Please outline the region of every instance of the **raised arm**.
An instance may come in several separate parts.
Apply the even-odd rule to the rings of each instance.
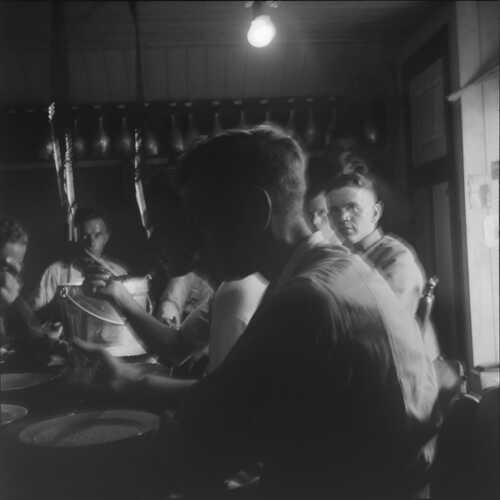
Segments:
[[[183,338],[179,331],[166,325],[147,313],[134,299],[121,282],[117,280],[109,280],[101,275],[94,275],[88,281],[87,285],[95,289],[97,295],[112,301],[118,306],[140,339],[146,346],[148,351],[152,352],[169,361],[176,364],[185,359],[191,352],[191,347]]]

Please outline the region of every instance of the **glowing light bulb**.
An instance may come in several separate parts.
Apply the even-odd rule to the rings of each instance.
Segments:
[[[252,20],[247,36],[248,41],[253,47],[260,48],[267,46],[274,38],[276,33],[276,29],[271,19],[268,15],[259,15]]]

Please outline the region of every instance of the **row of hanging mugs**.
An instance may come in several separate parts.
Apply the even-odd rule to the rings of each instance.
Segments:
[[[377,144],[380,140],[380,129],[371,113],[355,108],[341,99],[332,98],[304,98],[236,100],[230,101],[177,102],[145,104],[138,114],[137,105],[74,106],[65,112],[55,113],[58,131],[71,130],[74,160],[91,159],[122,158],[132,156],[134,147],[133,130],[137,126],[142,132],[142,151],[145,157],[176,157],[200,137],[215,135],[229,128],[245,128],[267,122],[277,123],[288,131],[308,150],[327,148],[348,120],[352,124],[353,120],[360,125],[358,132],[366,142]],[[43,122],[47,132],[43,135],[38,157],[47,160],[52,158],[52,143],[47,119]]]

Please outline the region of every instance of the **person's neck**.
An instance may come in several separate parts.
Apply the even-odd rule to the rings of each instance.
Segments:
[[[369,248],[375,243],[379,241],[383,234],[380,227],[376,226],[370,233],[366,235],[357,242],[351,245],[351,250],[358,252],[364,252]]]
[[[299,244],[311,236],[312,232],[303,218],[296,218],[292,220],[285,218],[275,217],[271,224],[272,237],[270,240],[267,250],[263,259],[260,272],[267,280],[272,281],[278,277],[289,260],[294,251]]]

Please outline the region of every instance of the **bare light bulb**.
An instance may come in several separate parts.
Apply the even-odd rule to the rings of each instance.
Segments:
[[[274,38],[276,33],[276,28],[269,15],[259,15],[253,19],[247,34],[248,43],[257,48],[261,48],[269,45]]]

